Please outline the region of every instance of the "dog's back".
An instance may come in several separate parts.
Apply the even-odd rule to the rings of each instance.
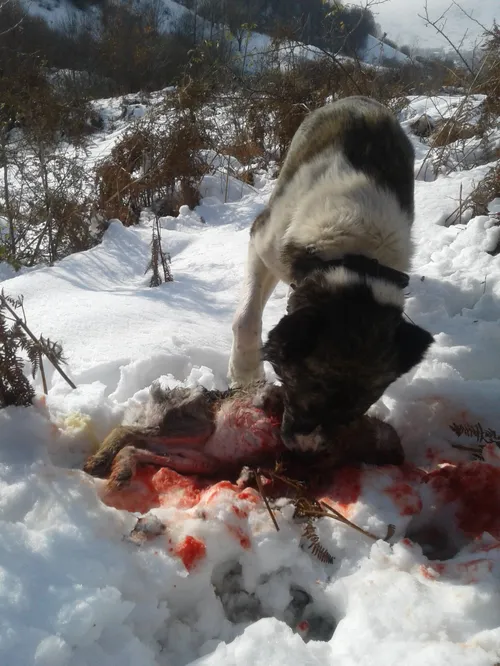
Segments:
[[[278,278],[288,283],[293,281],[293,260],[304,247],[314,247],[324,260],[352,251],[370,256],[399,270],[407,270],[411,253],[410,231],[414,209],[414,151],[411,143],[393,114],[380,103],[365,97],[350,97],[327,105],[311,113],[300,126],[292,142],[267,209],[256,220],[252,228],[256,251],[267,266]]]
[[[275,189],[270,200],[270,204],[282,195],[300,168],[315,161],[321,154],[335,151],[343,154],[355,170],[364,172],[374,180],[379,186],[395,193],[402,208],[409,214],[413,214],[414,198],[413,175],[414,153],[413,146],[393,114],[383,105],[372,99],[359,96],[353,96],[326,105],[309,114],[299,128],[292,141]]]

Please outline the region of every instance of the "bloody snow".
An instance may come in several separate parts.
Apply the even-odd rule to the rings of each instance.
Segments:
[[[417,150],[415,256],[405,308],[411,318],[434,334],[436,341],[423,364],[391,386],[369,413],[393,425],[401,438],[407,461],[401,466],[334,469],[322,496],[352,522],[379,538],[372,539],[330,518],[316,521],[317,538],[334,559],[326,564],[315,558],[287,500],[276,500],[277,532],[258,492],[227,478],[211,483],[164,468],[142,468],[134,479],[141,487],[132,504],[106,493],[106,482],[80,471],[87,458],[133,406],[145,402],[151,383],[223,390],[231,340],[231,322],[243,274],[249,226],[269,196],[274,182],[262,171],[253,188],[231,179],[227,193],[225,174],[206,176],[201,204],[193,211],[183,207],[178,218],[161,218],[164,247],[171,254],[174,282],[151,290],[144,272],[148,260],[152,221],[145,214],[137,227],[126,228],[114,220],[97,248],[64,259],[54,267],[27,271],[1,283],[7,294],[24,294],[27,318],[36,331],[62,342],[76,390],[72,391],[57,374],[48,372],[49,394],[29,409],[10,408],[0,411],[0,663],[12,666],[150,666],[323,665],[492,666],[500,661],[500,458],[495,443],[485,446],[482,462],[451,444],[477,445],[474,439],[454,435],[450,424],[479,423],[499,431],[500,369],[500,257],[493,252],[500,238],[497,214],[455,217],[458,204],[494,163],[469,168],[485,145],[471,138],[457,164],[434,174],[427,145],[412,137]],[[400,116],[406,129],[423,113],[442,116],[460,104],[460,97],[414,98]],[[287,290],[280,284],[265,310],[264,336],[284,312]],[[125,121],[95,144],[94,156],[105,154],[125,127]],[[499,148],[500,134],[492,133],[489,147]],[[114,101],[103,102],[112,117]],[[385,542],[391,524],[395,532]]]

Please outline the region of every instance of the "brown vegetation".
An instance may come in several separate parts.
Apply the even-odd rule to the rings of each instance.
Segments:
[[[181,205],[185,204],[194,209],[199,200],[199,184],[208,167],[198,152],[209,144],[204,127],[188,114],[181,113],[170,121],[166,120],[161,124],[153,122],[131,129],[113,149],[110,156],[97,167],[96,173],[98,209],[107,219],[117,218],[127,225],[137,223],[141,209],[154,205],[160,215],[176,215]]]

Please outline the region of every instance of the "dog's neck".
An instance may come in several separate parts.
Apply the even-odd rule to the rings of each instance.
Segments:
[[[307,278],[320,276],[327,286],[333,290],[355,284],[364,284],[371,288],[375,299],[382,304],[389,304],[403,307],[404,297],[403,291],[409,285],[409,276],[403,272],[382,264],[378,260],[359,254],[347,254],[339,258],[324,260],[316,254],[309,253],[295,262],[293,268],[294,279],[290,286],[294,290]]]

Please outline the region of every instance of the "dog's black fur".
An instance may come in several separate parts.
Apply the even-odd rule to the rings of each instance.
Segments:
[[[312,280],[290,295],[288,313],[270,333],[263,350],[264,359],[270,362],[284,386],[285,413],[283,419],[283,436],[288,440],[317,431],[318,447],[331,440],[336,426],[347,424],[364,414],[369,407],[379,399],[390,384],[421,361],[433,338],[426,330],[405,320],[398,308],[388,305],[383,306],[375,302],[369,289],[362,285],[354,285],[337,293],[331,293]]]

